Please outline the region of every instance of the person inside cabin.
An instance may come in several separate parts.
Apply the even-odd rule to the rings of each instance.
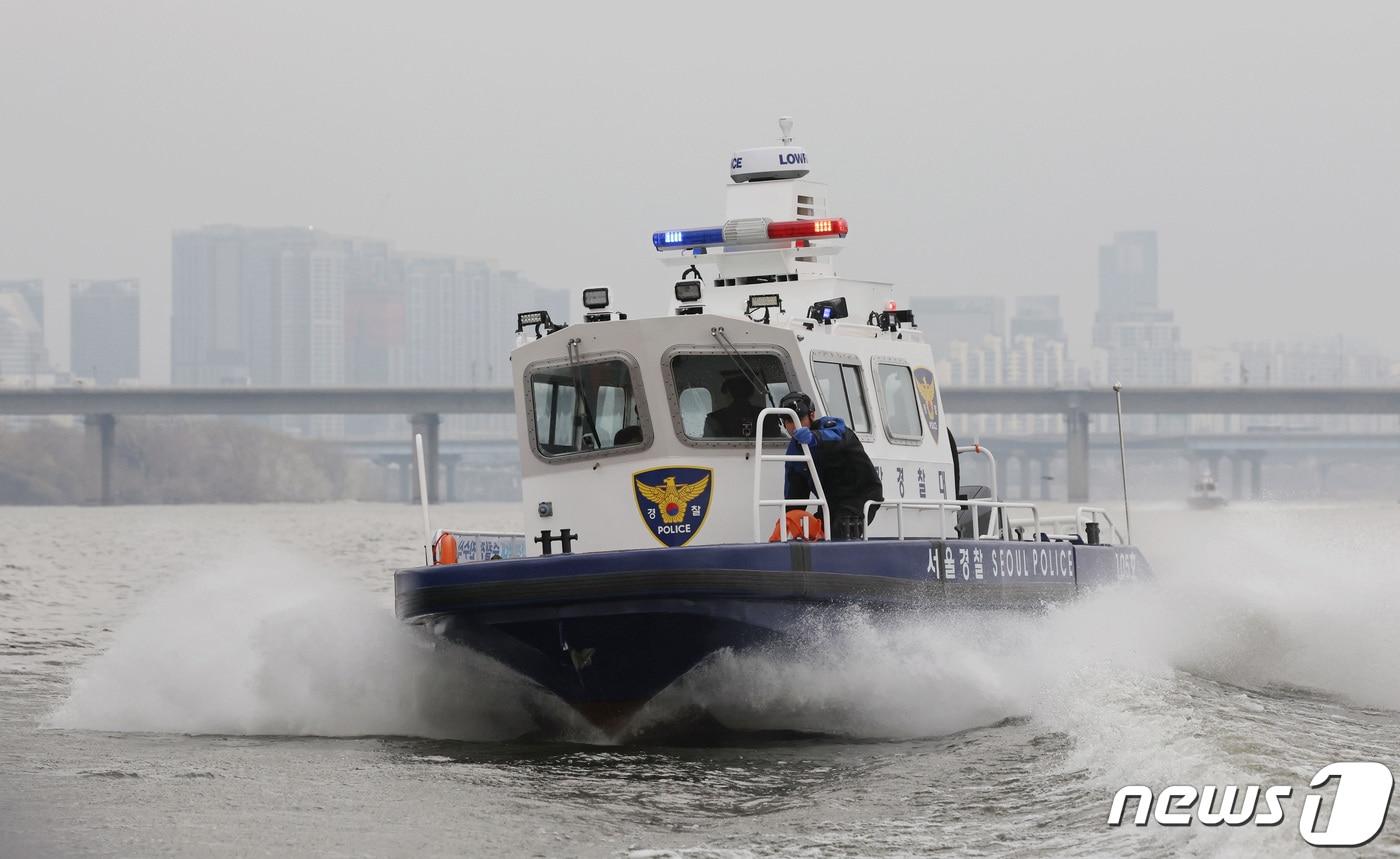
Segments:
[[[816,417],[813,401],[804,393],[794,390],[783,397],[779,406],[791,409],[799,416],[800,425],[794,425],[790,417],[783,417],[784,426],[792,437],[787,450],[787,455],[801,455],[800,444],[808,446],[832,515],[832,539],[860,539],[883,499],[881,480],[860,440],[839,417]],[[816,493],[806,462],[786,462],[784,499],[806,500]],[[871,501],[877,502],[870,509],[868,519],[864,515],[865,504]],[[817,515],[820,519],[824,514],[819,509]]]
[[[721,386],[721,392],[730,398],[729,404],[708,414],[705,420],[703,434],[705,438],[736,438],[753,439],[758,416],[763,407],[753,402],[755,387],[746,377],[737,374],[727,377]]]

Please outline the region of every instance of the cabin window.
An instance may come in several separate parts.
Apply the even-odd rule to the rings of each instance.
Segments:
[[[782,360],[775,354],[740,353],[743,362],[726,353],[677,354],[670,360],[670,370],[679,408],[681,430],[688,439],[702,441],[753,441],[757,417],[762,409],[776,405],[791,388],[789,375]],[[764,435],[773,438],[783,438],[783,433],[775,417]]]
[[[922,440],[923,428],[912,372],[907,365],[881,362],[877,361],[875,365],[877,376],[877,393],[879,397],[887,435],[893,440]]]
[[[536,449],[546,457],[605,450],[643,444],[644,438],[639,406],[636,399],[632,373],[627,363],[615,359],[550,367],[535,371],[530,377],[531,406]]]
[[[860,433],[870,433],[869,413],[861,380],[861,369],[859,365],[826,361],[813,361],[814,375],[822,402],[825,406],[826,416],[841,418],[854,431]]]

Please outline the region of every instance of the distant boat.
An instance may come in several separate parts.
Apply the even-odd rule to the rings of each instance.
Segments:
[[[1194,509],[1208,510],[1224,506],[1228,503],[1227,499],[1218,492],[1215,479],[1208,469],[1203,471],[1200,477],[1195,483],[1193,493],[1187,500],[1188,506]]]

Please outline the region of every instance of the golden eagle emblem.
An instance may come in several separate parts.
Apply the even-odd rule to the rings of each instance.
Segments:
[[[662,522],[668,524],[681,523],[686,517],[686,510],[689,503],[705,492],[709,485],[711,476],[707,475],[698,481],[687,484],[678,484],[675,476],[667,476],[660,485],[648,485],[639,480],[635,480],[637,492],[656,506],[660,513]]]
[[[664,466],[633,473],[633,486],[635,499],[642,523],[661,544],[673,548],[687,545],[699,531],[707,515],[714,491],[713,472],[711,468],[692,466]]]

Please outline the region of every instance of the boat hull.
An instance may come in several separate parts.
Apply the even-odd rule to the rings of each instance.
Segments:
[[[1147,566],[1137,549],[1048,542],[911,540],[838,543],[752,544],[563,555],[410,569],[396,573],[396,611],[404,621],[424,624],[436,635],[490,656],[556,694],[600,727],[612,729],[710,654],[728,648],[743,650],[778,640],[853,606],[876,612],[911,612],[953,607],[1031,609],[1074,596],[1085,588],[1148,574]]]

